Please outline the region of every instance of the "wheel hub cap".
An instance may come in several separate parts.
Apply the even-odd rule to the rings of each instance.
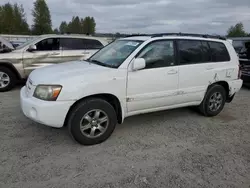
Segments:
[[[109,124],[109,120],[108,116],[104,111],[97,109],[89,111],[85,114],[80,122],[80,129],[82,134],[87,137],[91,138],[95,138],[101,136],[107,129]]]
[[[10,77],[4,72],[1,72],[0,70],[0,88],[3,88],[9,85],[10,81]]]
[[[209,101],[209,109],[212,111],[216,111],[221,107],[223,99],[222,95],[218,92],[217,92],[215,93],[211,96],[211,97]]]
[[[97,120],[92,120],[91,123],[92,126],[97,126],[97,122],[98,124]]]

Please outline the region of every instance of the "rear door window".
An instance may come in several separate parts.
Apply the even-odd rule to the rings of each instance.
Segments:
[[[179,53],[179,63],[182,65],[193,64],[200,63],[208,61],[207,52],[207,47],[202,45],[202,42],[198,40],[177,40],[178,47]]]
[[[90,49],[99,49],[103,47],[103,45],[100,41],[92,39],[76,38],[62,38],[61,41],[61,46],[62,46],[64,50],[73,50]]]
[[[63,49],[64,50],[80,50],[85,49],[84,43],[84,39],[78,38],[62,38],[61,41],[61,46]]]
[[[203,55],[202,54],[203,58],[203,62],[205,63],[208,62],[211,62],[211,58],[210,49],[207,41],[201,41],[201,45],[202,43],[201,47]]]

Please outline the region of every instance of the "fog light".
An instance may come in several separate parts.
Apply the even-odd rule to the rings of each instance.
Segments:
[[[35,108],[33,106],[32,109],[30,111],[30,116],[35,119],[37,118],[37,112]]]

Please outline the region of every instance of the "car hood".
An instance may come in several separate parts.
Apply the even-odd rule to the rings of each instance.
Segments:
[[[21,60],[22,58],[22,51],[18,50],[12,50],[14,51],[10,50],[3,50],[5,51],[1,51],[0,54],[0,61],[5,60],[10,60],[8,59],[12,60],[16,59]]]
[[[12,50],[15,49],[11,43],[7,40],[0,36],[0,41],[2,44],[3,45],[4,45],[8,48]]]
[[[33,70],[29,76],[29,78],[33,85],[44,84],[62,84],[65,79],[71,79],[79,81],[82,81],[83,77],[87,75],[92,75],[93,77],[93,74],[97,75],[105,71],[108,71],[113,69],[101,66],[85,61],[71,61],[73,62],[62,63],[54,65],[51,65]],[[75,78],[78,77],[77,79]]]

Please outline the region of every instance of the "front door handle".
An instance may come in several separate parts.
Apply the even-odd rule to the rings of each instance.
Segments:
[[[168,74],[177,74],[177,70],[173,69],[172,69],[168,71]]]

